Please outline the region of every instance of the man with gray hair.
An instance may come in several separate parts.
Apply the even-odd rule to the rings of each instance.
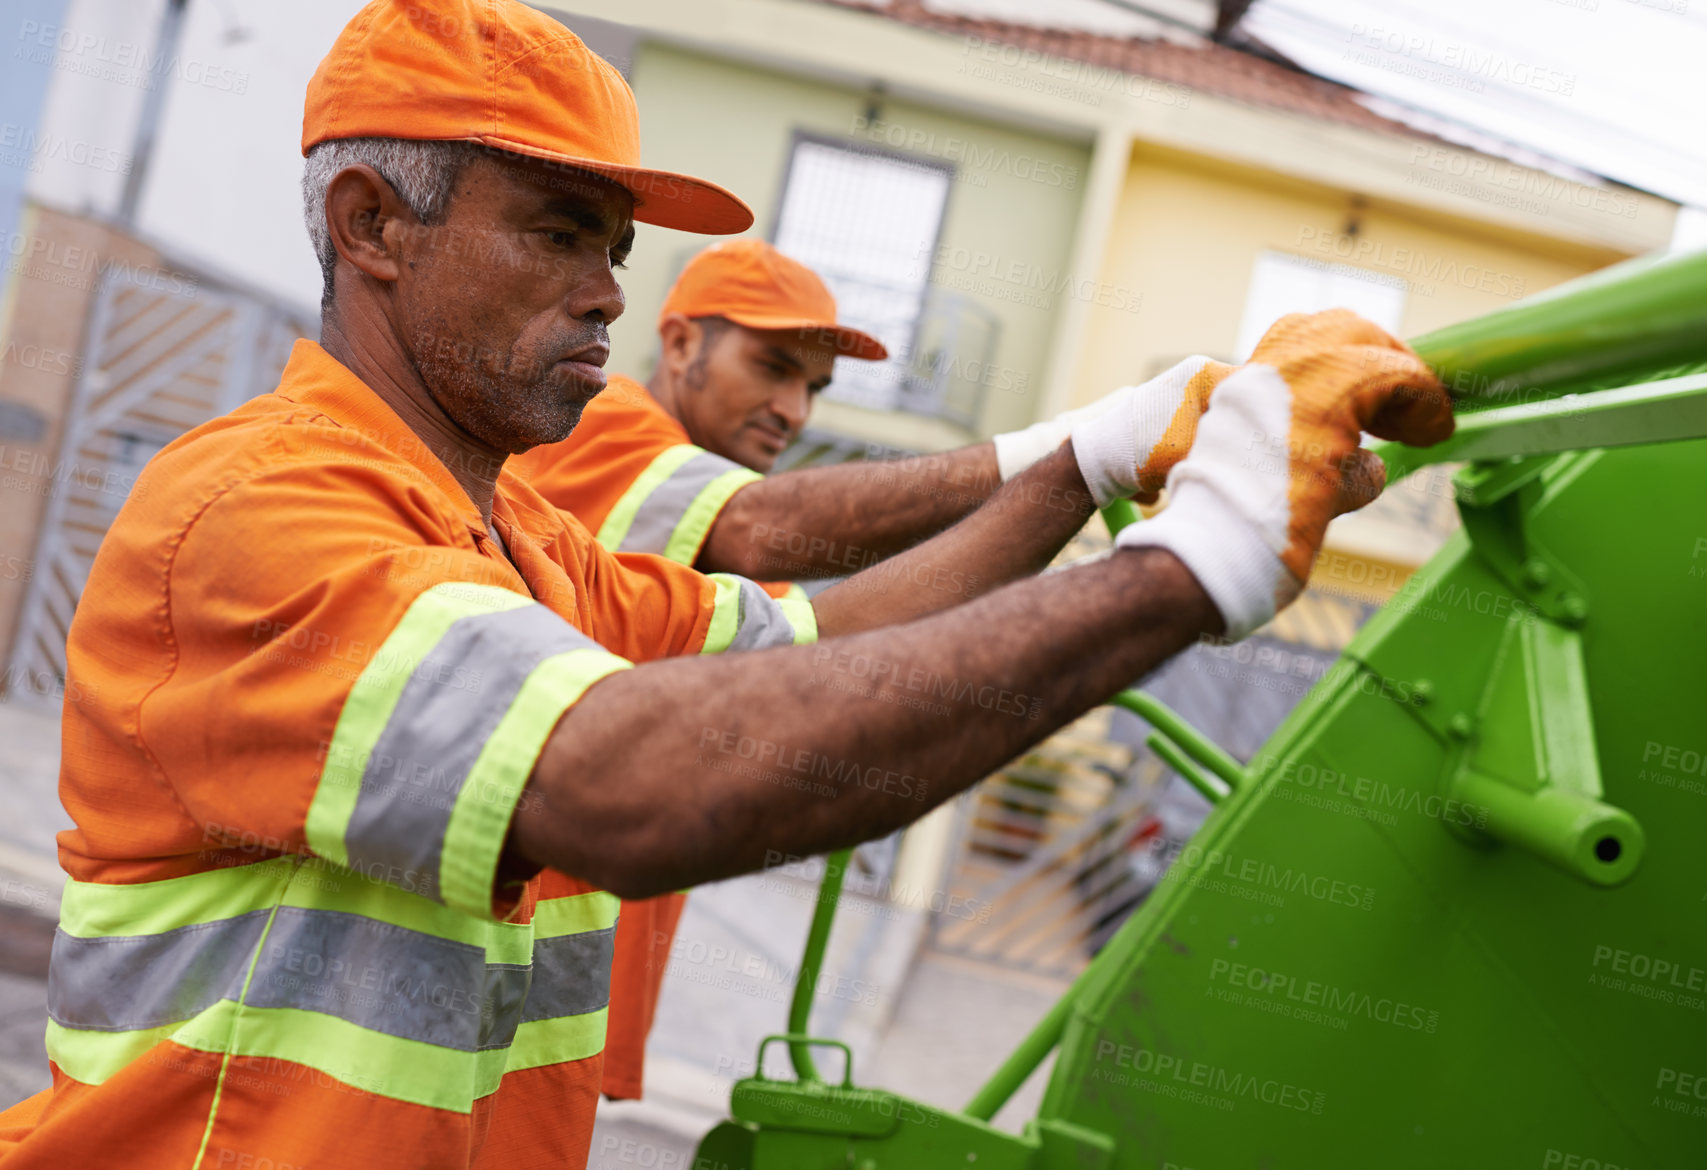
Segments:
[[[441,223],[458,175],[469,162],[491,151],[473,143],[449,141],[424,141],[377,137],[332,139],[318,143],[306,152],[302,186],[304,220],[322,273],[322,309],[331,307],[337,253],[325,216],[325,196],[330,183],[337,174],[352,166],[368,166],[384,178],[418,222],[427,226]]]

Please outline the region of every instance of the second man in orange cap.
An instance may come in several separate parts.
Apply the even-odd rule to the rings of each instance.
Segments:
[[[738,239],[714,244],[689,261],[665,299],[658,318],[661,358],[646,385],[617,373],[586,410],[582,425],[566,440],[532,449],[510,464],[552,503],[575,515],[612,551],[654,553],[707,572],[730,571],[765,583],[774,596],[785,596],[791,579],[845,576],[940,532],[981,505],[999,486],[1064,443],[1075,421],[1108,408],[1122,392],[1032,427],[948,452],[884,462],[879,473],[861,463],[799,469],[766,479],[778,456],[804,429],[814,396],[829,384],[835,357],[882,361],[888,352],[878,339],[836,320],[836,300],[816,273],[760,239]],[[1212,383],[1230,368],[1195,357],[1168,373]]]
[[[880,475],[861,462],[767,474],[781,453],[803,431],[814,397],[830,382],[835,357],[882,361],[888,352],[878,339],[838,321],[835,298],[815,272],[761,240],[745,238],[715,243],[690,260],[667,295],[658,317],[661,357],[647,385],[614,373],[569,438],[513,457],[509,466],[551,502],[578,517],[610,551],[651,553],[710,572],[732,572],[756,580],[775,597],[803,595],[790,578],[846,575],[914,545],[977,509],[1001,484],[1062,444],[1075,418],[1103,407],[1103,402],[1034,427],[942,454],[883,462]],[[677,893],[624,907],[618,930],[603,1088],[609,1097],[641,1097],[645,1051],[685,894]],[[1199,358],[1169,372],[1198,376],[1203,394],[1231,368]],[[906,590],[921,584],[899,575],[888,586]],[[924,584],[955,588],[954,572]]]

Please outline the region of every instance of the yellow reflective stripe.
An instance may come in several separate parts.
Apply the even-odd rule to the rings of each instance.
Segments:
[[[457,797],[446,826],[439,878],[445,905],[471,915],[490,918],[492,894],[500,855],[516,806],[546,740],[563,714],[593,682],[632,665],[618,656],[598,649],[579,649],[547,658],[531,673],[485,743]]]
[[[790,583],[786,592],[783,596],[783,600],[809,601],[809,596],[799,583]]]
[[[500,587],[466,582],[439,583],[418,595],[356,680],[344,702],[306,820],[305,835],[312,851],[341,865],[349,861],[345,837],[359,795],[366,762],[415,669],[455,622],[465,617],[535,604],[530,598]]]
[[[733,494],[749,484],[762,480],[763,476],[749,469],[737,467],[723,473],[713,480],[694,498],[673,530],[663,553],[668,560],[691,566],[697,557],[713,522]]]
[[[815,612],[811,601],[803,596],[799,598],[788,596],[775,600],[794,630],[794,645],[814,645],[818,640],[818,631]]]
[[[668,448],[661,452],[635,480],[619,499],[606,518],[597,534],[597,539],[607,550],[616,551],[626,536],[641,506],[649,495],[685,463],[702,452],[702,448],[685,444]]]
[[[818,638],[816,615],[811,601],[792,598],[772,598],[754,582],[729,574],[714,573],[705,575],[713,586],[712,614],[700,654],[725,653],[740,639],[743,651],[781,644],[774,639],[782,632],[774,619],[778,614],[787,624],[791,643],[797,645],[814,644]],[[747,613],[743,614],[744,599],[751,602]],[[743,627],[749,632],[743,639]]]
[[[276,905],[359,915],[438,937],[487,949],[487,962],[526,964],[531,956],[531,927],[478,919],[418,894],[314,857],[286,857],[147,883],[117,884],[67,881],[62,901],[60,929],[77,938],[122,937],[157,934],[191,925],[217,922]]]
[[[508,1052],[506,1070],[511,1072],[587,1058],[601,1052],[605,1044],[609,1008],[602,1008],[596,1011],[577,1015],[520,1023]]]
[[[554,937],[612,928],[618,921],[620,902],[615,895],[600,890],[582,894],[544,900],[537,903],[532,921],[533,933],[536,938]]]
[[[117,1032],[98,1031],[67,1028],[50,1019],[47,1023],[45,1046],[48,1057],[64,1074],[81,1083],[89,1085],[100,1085],[182,1027],[182,1023],[172,1023],[149,1029]]]
[[[476,918],[425,897],[316,858],[277,857],[264,862],[145,883],[119,884],[67,881],[62,899],[60,929],[77,938],[125,937],[163,933],[186,926],[216,922],[277,905],[360,915],[437,937],[486,948],[488,963],[526,964],[530,961],[532,930],[527,924],[499,923]]]
[[[87,938],[155,934],[189,925],[223,920],[276,904],[300,859],[286,856],[257,863],[151,882],[124,884],[66,881],[62,898],[60,928],[74,937]]]
[[[281,899],[280,905],[310,910],[329,910],[359,915],[435,937],[486,948],[486,962],[525,965],[530,962],[532,932],[526,924],[495,923],[488,918],[478,919],[426,897],[340,867],[309,860]]]
[[[496,1090],[506,1066],[506,1049],[469,1053],[377,1032],[328,1015],[300,1009],[242,1007],[226,999],[188,1023],[169,1039],[198,1051],[289,1061],[314,1069],[356,1089],[407,1102],[465,1113],[470,1112],[473,1101]]]
[[[721,653],[729,647],[739,629],[741,598],[740,578],[722,574],[712,574],[708,578],[714,586],[713,609],[705,640],[700,652],[704,654]]]

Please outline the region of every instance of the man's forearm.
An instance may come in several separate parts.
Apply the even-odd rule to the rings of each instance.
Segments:
[[[643,896],[757,869],[771,850],[803,854],[845,846],[891,831],[960,791],[1221,623],[1219,616],[1190,573],[1169,552],[1128,550],[1047,578],[1026,581],[925,620],[810,647],[649,664],[599,681],[564,718],[548,741],[512,825],[512,851],[522,857],[576,874],[625,896]]]
[[[974,510],[1002,485],[992,444],[983,443],[940,454],[890,461],[865,461],[785,472],[739,489],[720,511],[694,565],[703,572],[734,572],[759,580],[787,580],[848,575],[934,535]]]
[[[813,599],[820,636],[829,637],[911,621],[972,600],[1000,586],[1041,571],[1084,524],[1095,508],[1069,447],[1065,446],[1006,483],[985,505],[947,530],[822,592]]]

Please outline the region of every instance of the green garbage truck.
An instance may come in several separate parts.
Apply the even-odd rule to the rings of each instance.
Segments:
[[[1461,529],[1365,626],[1269,741],[1242,764],[1141,690],[1113,699],[1149,722],[1155,752],[1210,799],[1214,809],[1152,892],[987,1084],[957,1113],[857,1083],[847,1054],[804,1032],[843,860],[831,858],[787,1030],[762,1042],[757,1074],[733,1087],[729,1118],[700,1143],[700,1170],[1046,1170],[1699,1169],[1707,1165],[1707,253],[1634,261],[1412,342],[1456,394],[1459,430],[1440,448],[1383,448],[1390,484],[1426,464],[1452,462]],[[1053,1051],[1038,1115],[1012,1133],[990,1119]],[[786,1048],[794,1075],[765,1075],[765,1046]]]

